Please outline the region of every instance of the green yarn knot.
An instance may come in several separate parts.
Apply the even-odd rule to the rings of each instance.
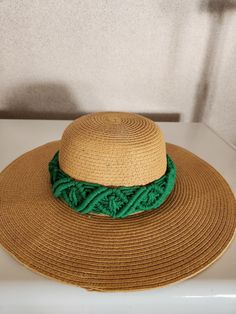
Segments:
[[[176,177],[176,168],[171,158],[167,154],[167,169],[165,175],[158,179],[144,186],[120,187],[113,188],[93,183],[78,181],[69,176],[60,169],[58,160],[59,154],[59,150],[49,163],[49,170],[51,179],[52,191],[53,195],[67,203],[72,208],[76,211],[85,214],[92,213],[109,215],[115,218],[123,218],[135,213],[154,209],[158,208],[170,194],[174,186]]]

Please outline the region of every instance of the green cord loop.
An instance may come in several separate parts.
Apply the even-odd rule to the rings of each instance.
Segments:
[[[49,169],[51,180],[52,192],[55,197],[64,201],[72,208],[76,211],[85,214],[92,213],[109,215],[115,218],[123,218],[137,212],[150,210],[158,208],[170,194],[174,187],[176,176],[176,167],[168,154],[167,157],[167,169],[165,174],[161,178],[143,186],[119,187],[113,188],[93,183],[78,181],[69,176],[60,169],[58,157],[59,157],[59,150],[49,163]]]

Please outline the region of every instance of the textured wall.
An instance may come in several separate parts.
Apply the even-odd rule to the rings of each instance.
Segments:
[[[71,118],[83,112],[106,110],[125,110],[153,114],[158,113],[157,118],[184,121],[204,121],[230,142],[236,144],[236,90],[235,86],[236,72],[236,10],[233,1],[169,0],[112,0],[108,1],[80,0],[40,0],[1,0],[0,5],[0,117],[53,118]]]

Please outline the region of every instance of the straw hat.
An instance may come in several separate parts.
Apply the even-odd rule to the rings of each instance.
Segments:
[[[137,114],[104,112],[86,115],[74,121],[64,132],[61,141],[48,143],[22,155],[8,166],[0,175],[0,242],[4,248],[25,266],[46,276],[92,290],[102,291],[133,290],[160,287],[191,277],[209,266],[226,250],[234,235],[236,223],[235,199],[227,183],[215,169],[192,153],[176,145],[165,143],[161,130],[150,120]]]

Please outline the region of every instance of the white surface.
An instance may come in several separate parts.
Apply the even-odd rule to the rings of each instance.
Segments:
[[[81,288],[59,283],[36,274],[22,266],[0,248],[0,314],[12,313],[23,314],[75,313],[102,314],[118,313],[153,314],[157,313],[166,314],[190,313],[195,314],[203,313],[224,314],[236,314],[236,240],[234,240],[225,254],[206,270],[194,277],[183,282],[164,288],[138,292],[118,293],[107,293],[89,292]],[[236,194],[236,152],[208,128],[202,124],[174,123],[159,123],[166,137],[166,141],[180,145],[190,150],[213,165],[226,179]],[[11,120],[0,120],[0,144],[1,148],[0,163],[0,169],[4,168],[8,163],[26,151],[44,143],[60,138],[64,128],[68,125],[69,121]]]
[[[236,19],[235,1],[227,0],[224,7],[222,1],[198,0],[154,0],[150,1],[140,0],[98,0],[49,0],[45,1],[19,0],[2,1],[0,3],[0,49],[1,53],[0,64],[1,73],[0,80],[0,111],[22,118],[29,116],[40,117],[36,114],[52,117],[53,113],[65,118],[72,113],[109,110],[116,111],[128,110],[137,112],[162,113],[180,113],[181,121],[190,122],[193,116],[197,100],[204,104],[206,99],[206,111],[203,115],[203,120],[230,141],[236,145],[236,108],[235,103],[236,93],[235,82],[236,78],[235,37]]]

